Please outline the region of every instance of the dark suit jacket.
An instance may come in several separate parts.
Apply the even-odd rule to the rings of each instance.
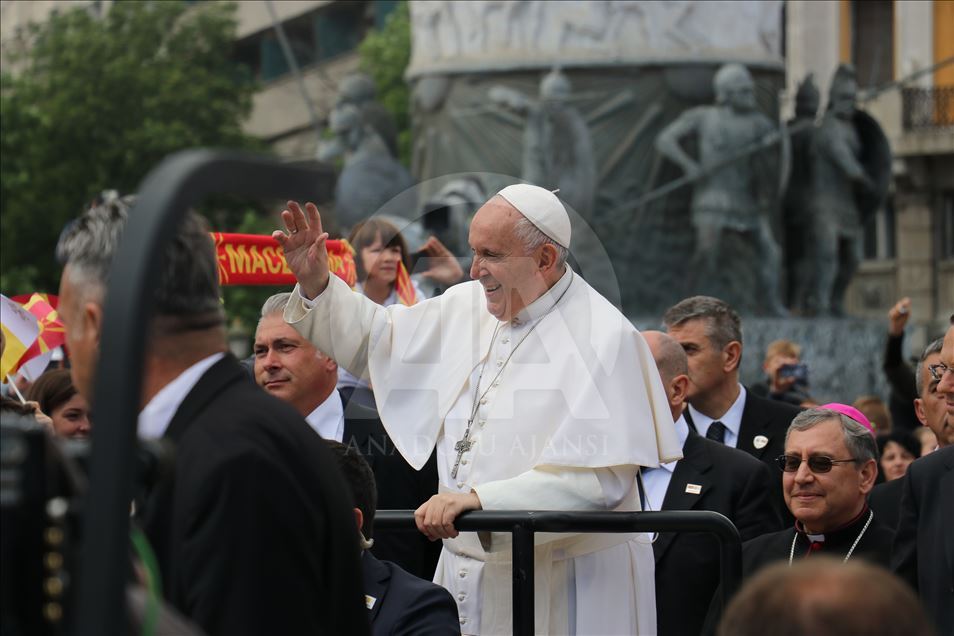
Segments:
[[[785,504],[782,489],[782,473],[774,460],[784,453],[784,439],[789,426],[801,409],[789,404],[760,397],[747,390],[746,396],[736,448],[749,454],[768,465],[772,476],[772,481],[776,490],[776,503],[786,524],[795,522]],[[767,438],[767,444],[761,448],[756,448],[755,439],[760,436]],[[691,429],[696,430],[689,411],[685,409],[684,416]]]
[[[869,495],[869,505],[886,525],[893,529],[897,528],[900,514],[901,500],[906,476],[901,478],[879,484],[874,487]]]
[[[360,573],[359,552],[350,497],[332,456],[293,407],[259,389],[234,358],[228,354],[201,377],[176,412],[164,436],[176,445],[175,473],[148,494],[143,513],[143,526],[158,556],[164,592],[169,601],[210,635],[273,634],[369,634]]]
[[[450,593],[443,587],[416,577],[410,574],[391,562],[379,560],[366,551],[362,557],[362,566],[365,589],[369,604],[373,603],[369,610],[373,636],[424,635],[443,635],[460,634],[459,616],[456,603]]]
[[[918,459],[909,466],[902,495],[900,516],[893,550],[892,569],[914,586],[936,626],[939,634],[954,634],[954,447],[946,447]]]
[[[436,493],[438,484],[436,453],[432,453],[431,457],[420,471],[415,471],[402,457],[387,434],[376,412],[357,400],[351,400],[345,408],[345,422],[343,442],[356,448],[368,462],[374,473],[377,486],[377,510],[414,510]],[[442,545],[440,541],[432,542],[414,528],[405,531],[397,530],[373,531],[374,543],[372,551],[377,558],[394,562],[415,576],[429,580],[433,578]]]
[[[781,529],[782,523],[771,485],[771,474],[764,464],[742,452],[703,438],[691,430],[683,448],[683,458],[677,462],[662,505],[662,510],[708,510],[722,513],[737,526],[743,540]],[[661,533],[653,545],[656,561],[656,588],[657,622],[660,635],[698,634],[702,628],[710,602],[720,580],[718,542],[710,535],[689,533]],[[694,494],[686,492],[688,484],[700,486],[701,492]]]

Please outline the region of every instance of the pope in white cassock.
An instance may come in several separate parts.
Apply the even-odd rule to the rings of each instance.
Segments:
[[[415,512],[418,528],[431,539],[442,539],[444,548],[434,579],[457,599],[463,634],[498,634],[511,632],[511,558],[509,534],[458,533],[452,523],[461,512],[474,509],[513,510],[639,510],[637,470],[682,457],[664,390],[645,340],[620,312],[566,265],[571,233],[568,213],[553,192],[523,184],[506,187],[478,210],[470,226],[469,241],[473,254],[470,282],[454,286],[440,296],[411,306],[380,307],[330,273],[318,208],[291,202],[282,215],[287,232],[274,232],[299,283],[285,311],[285,320],[350,372],[370,379],[383,423],[399,451],[413,467],[420,468],[437,445],[440,491]],[[654,554],[643,534],[537,534],[535,557],[535,626],[541,634],[655,634]]]

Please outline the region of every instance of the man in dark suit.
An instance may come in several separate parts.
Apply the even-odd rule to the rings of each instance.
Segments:
[[[429,581],[413,576],[394,563],[376,558],[368,550],[374,542],[365,538],[371,535],[376,509],[376,492],[375,477],[369,465],[354,447],[327,440],[348,485],[355,505],[354,514],[362,550],[362,563],[366,603],[375,636],[422,635],[441,635],[460,634],[460,621],[456,603],[448,590]]]
[[[940,634],[954,634],[954,495],[954,447],[950,445],[915,461],[909,467],[902,499],[900,518],[895,541],[892,568],[916,589]],[[932,376],[938,381],[937,390],[945,399],[947,416],[954,421],[954,315],[951,316],[951,325],[944,339],[939,362],[931,368]]]
[[[933,377],[930,368],[940,362],[940,355],[943,344],[943,338],[939,338],[928,345],[920,357],[916,371],[916,389],[918,397],[914,401],[914,411],[920,423],[934,431],[938,441],[938,447],[942,448],[954,443],[954,416],[948,416],[945,396],[938,390],[939,380]],[[869,498],[869,504],[876,513],[882,516],[892,528],[897,527],[905,478],[901,478],[876,485]]]
[[[735,311],[726,303],[716,298],[704,296],[694,296],[679,302],[666,312],[663,319],[668,334],[681,344],[689,359],[689,380],[688,405],[684,415],[689,428],[704,437],[741,450],[763,461],[772,473],[775,484],[781,484],[781,473],[774,460],[783,453],[786,429],[799,411],[798,407],[756,396],[739,383],[739,366],[743,350],[741,320]],[[777,503],[780,510],[785,510],[779,493]]]
[[[642,333],[652,352],[666,391],[678,435],[683,442],[683,459],[645,472],[645,486],[653,510],[711,510],[723,514],[735,524],[744,540],[781,529],[781,517],[774,505],[775,500],[770,472],[764,464],[747,454],[702,437],[688,428],[682,415],[689,379],[686,353],[675,340],[660,332],[651,331]],[[657,616],[659,634],[698,634],[702,628],[711,599],[720,582],[718,546],[713,537],[689,533],[661,533],[654,542]]]
[[[156,552],[167,599],[208,634],[315,634],[368,633],[349,497],[330,454],[293,408],[259,390],[227,350],[213,245],[201,218],[190,212],[165,255],[145,356],[142,404],[137,430],[141,438],[163,438],[177,447],[173,474],[143,496],[140,518]],[[128,216],[128,200],[110,199],[89,209],[62,238],[57,252],[65,265],[60,288],[60,307],[72,356],[74,382],[81,393],[91,398],[102,322],[102,307],[111,263]]]
[[[382,509],[415,509],[437,492],[436,456],[432,455],[421,471],[415,471],[398,452],[379,419],[377,412],[352,399],[345,407],[337,389],[338,369],[336,362],[319,350],[282,318],[290,293],[275,294],[264,302],[256,331],[254,349],[254,373],[256,382],[267,391],[291,404],[322,438],[341,442],[358,450],[373,468],[378,486],[377,499]],[[406,531],[387,530],[375,538],[374,553],[380,558],[393,561],[416,576],[432,579],[442,545],[431,541],[414,529]]]

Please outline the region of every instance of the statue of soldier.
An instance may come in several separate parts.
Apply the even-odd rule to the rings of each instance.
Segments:
[[[828,109],[814,135],[813,234],[815,293],[816,310],[820,314],[842,315],[845,291],[862,258],[864,210],[859,209],[859,195],[877,191],[879,187],[869,176],[861,159],[863,142],[859,134],[856,105],[857,85],[854,68],[849,65],[840,65],[836,70],[831,83]]]
[[[354,107],[361,117],[363,124],[370,126],[385,144],[386,151],[393,157],[398,157],[397,136],[397,128],[392,114],[376,100],[376,90],[373,80],[367,74],[355,72],[345,77],[339,84],[335,104],[329,122],[334,113],[347,106]],[[320,143],[317,155],[319,160],[330,161],[341,156],[346,151],[338,139],[334,138]]]
[[[345,227],[349,227],[379,211],[383,205],[412,186],[414,182],[410,174],[388,151],[385,143],[371,125],[366,123],[357,108],[350,104],[344,104],[331,112],[329,127],[335,136],[333,140],[344,152],[345,162],[335,188],[335,210],[338,222]]]
[[[779,299],[780,249],[773,236],[768,217],[770,199],[777,191],[777,176],[769,169],[772,164],[765,151],[758,151],[738,160],[722,164],[730,156],[757,146],[778,133],[770,119],[756,109],[754,82],[748,70],[740,64],[725,64],[717,72],[713,78],[717,105],[697,107],[684,112],[658,135],[655,144],[658,151],[681,167],[694,184],[691,207],[691,217],[696,239],[694,257],[689,267],[693,288],[697,280],[714,272],[732,273],[753,268],[753,263],[741,261],[724,246],[725,235],[731,232],[739,234],[757,248],[759,261],[755,266],[767,302],[759,305],[766,314],[783,315],[787,313]],[[698,161],[689,156],[680,145],[679,140],[692,134],[697,137]]]
[[[812,257],[812,197],[814,157],[813,145],[815,130],[814,124],[820,103],[820,93],[813,80],[812,74],[808,74],[799,85],[795,99],[795,115],[787,124],[791,137],[792,170],[783,202],[784,248],[789,306],[802,311],[809,311],[809,298],[814,292]]]
[[[521,178],[530,183],[549,189],[559,189],[561,198],[574,210],[587,219],[593,210],[597,179],[592,140],[586,120],[576,107],[571,104],[572,86],[567,76],[558,68],[553,68],[541,81],[539,89],[539,101],[535,101],[518,92],[502,86],[493,87],[489,93],[490,100],[528,118],[524,132]]]

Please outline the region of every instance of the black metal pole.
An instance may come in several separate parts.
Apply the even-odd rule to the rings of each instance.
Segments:
[[[221,193],[280,198],[310,198],[317,192],[323,175],[301,167],[282,164],[274,159],[243,153],[192,149],[169,156],[143,180],[111,269],[110,280],[104,304],[102,340],[94,391],[96,426],[92,436],[89,489],[82,526],[81,568],[78,577],[76,635],[117,636],[127,630],[124,591],[129,567],[128,548],[129,507],[132,496],[132,461],[140,403],[147,324],[152,312],[163,252],[172,239],[187,210],[208,194]]]
[[[531,526],[532,522],[532,517],[523,522],[514,524],[512,528],[512,554],[513,596],[512,609],[513,635],[518,636],[533,636],[535,622],[534,607],[534,531]]]

